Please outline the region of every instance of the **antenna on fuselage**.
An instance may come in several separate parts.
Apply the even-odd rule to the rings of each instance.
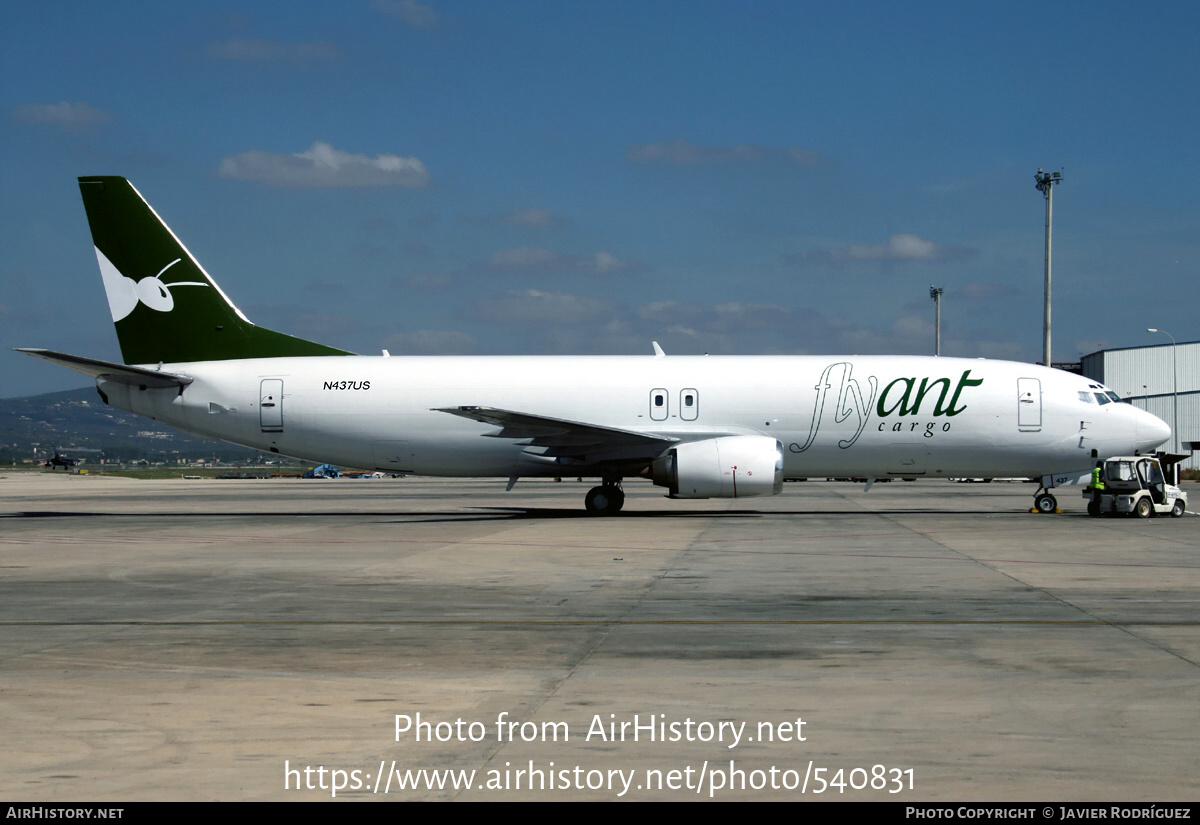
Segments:
[[[935,304],[935,356],[940,356],[941,332],[941,298],[945,288],[930,286],[930,296],[933,300]]]

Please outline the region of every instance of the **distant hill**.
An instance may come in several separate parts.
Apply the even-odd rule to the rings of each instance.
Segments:
[[[154,461],[172,461],[179,458],[215,458],[234,461],[250,461],[260,454],[256,451],[222,442],[193,437],[164,424],[106,405],[93,387],[18,398],[0,399],[0,464],[36,456],[42,460],[58,449],[69,456],[90,462],[98,458],[128,462],[143,459]]]

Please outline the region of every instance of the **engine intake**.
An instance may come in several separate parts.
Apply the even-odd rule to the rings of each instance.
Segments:
[[[765,436],[728,436],[679,444],[654,461],[651,468],[652,481],[657,485],[667,487],[671,498],[725,498],[776,495],[782,491],[784,453],[781,441]]]

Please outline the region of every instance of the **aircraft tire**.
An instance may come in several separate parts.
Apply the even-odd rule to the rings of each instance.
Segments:
[[[1038,512],[1043,514],[1054,513],[1057,508],[1057,502],[1055,497],[1051,494],[1047,493],[1039,494],[1035,499],[1035,508]]]
[[[620,488],[610,485],[602,485],[591,489],[587,494],[585,500],[585,508],[590,515],[616,515],[621,509],[624,502],[624,494]]]

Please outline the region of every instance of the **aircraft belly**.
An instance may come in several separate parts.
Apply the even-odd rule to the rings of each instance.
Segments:
[[[853,438],[853,429],[832,427],[827,435],[822,430],[806,449],[794,432],[785,444],[786,455],[785,474],[789,477],[958,477],[962,476],[1017,477],[1044,474],[1047,466],[1074,467],[1080,460],[1076,437],[1050,434],[1051,426],[1044,432],[1022,433],[1002,416],[986,413],[954,417],[912,416],[907,420],[882,419],[873,415],[858,440]]]

